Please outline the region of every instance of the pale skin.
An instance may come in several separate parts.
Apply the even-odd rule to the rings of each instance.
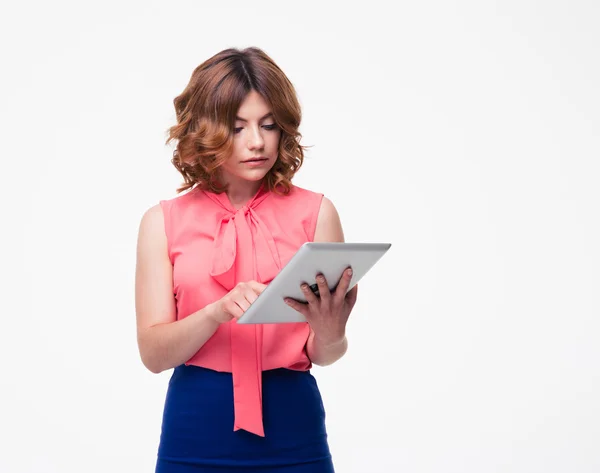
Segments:
[[[138,345],[142,362],[152,373],[159,373],[185,363],[208,341],[221,324],[239,317],[267,286],[255,280],[240,283],[222,298],[180,320],[176,320],[175,300],[173,296],[173,268],[168,256],[163,213],[159,204],[145,211],[140,223],[137,246],[135,285],[136,319]],[[240,208],[257,192],[261,182],[276,160],[280,133],[271,116],[269,106],[259,94],[251,91],[240,106],[234,132],[234,146],[232,154],[221,170],[223,179],[229,184],[227,195],[234,208]],[[290,301],[290,305],[305,316],[311,328],[306,347],[307,353],[313,364],[323,366],[332,364],[344,355],[347,349],[346,324],[357,298],[357,285],[346,293],[350,277],[347,270],[342,277],[335,292],[330,294],[326,281],[318,281],[321,297],[317,297],[308,289],[303,289],[307,302]],[[338,212],[331,201],[324,197],[318,215],[314,240],[324,242],[344,242],[344,236]],[[258,164],[250,164],[244,161],[261,156],[266,159]]]

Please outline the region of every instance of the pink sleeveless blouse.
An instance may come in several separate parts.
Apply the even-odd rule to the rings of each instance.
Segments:
[[[239,210],[234,209],[225,193],[221,194],[195,189],[169,200],[160,201],[164,217],[169,257],[173,267],[173,291],[176,302],[177,320],[182,319],[224,296],[239,282],[254,280],[268,284],[304,242],[313,241],[318,213],[323,195],[293,185],[289,195],[281,196],[261,186],[256,195]],[[310,331],[308,323],[245,325],[237,324],[234,320],[220,325],[214,334],[186,364],[199,366],[222,372],[231,372],[233,377],[235,430],[243,429],[263,437],[261,371],[279,368],[307,371],[312,366],[306,352],[306,344]]]

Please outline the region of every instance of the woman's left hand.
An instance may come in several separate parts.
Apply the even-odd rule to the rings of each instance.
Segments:
[[[319,296],[313,293],[306,282],[300,287],[308,303],[303,303],[286,297],[285,302],[291,307],[301,313],[307,320],[317,339],[326,345],[338,343],[344,339],[347,321],[357,299],[357,284],[348,292],[352,276],[352,271],[349,267],[344,272],[335,290],[331,293],[324,275],[317,275],[316,279],[319,292]]]

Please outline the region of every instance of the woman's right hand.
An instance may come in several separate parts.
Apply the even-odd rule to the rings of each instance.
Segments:
[[[212,317],[219,323],[225,323],[230,321],[235,318],[239,319],[241,316],[257,298],[260,293],[266,288],[266,285],[253,280],[251,281],[238,283],[233,289],[220,299],[213,303]]]

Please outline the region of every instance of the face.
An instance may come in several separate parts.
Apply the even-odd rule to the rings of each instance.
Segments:
[[[271,109],[261,95],[251,90],[241,104],[237,113],[233,137],[233,147],[232,154],[222,166],[221,170],[224,179],[228,184],[243,185],[249,181],[254,182],[261,181],[275,163],[278,155],[278,147],[281,130],[277,127],[271,113]]]

